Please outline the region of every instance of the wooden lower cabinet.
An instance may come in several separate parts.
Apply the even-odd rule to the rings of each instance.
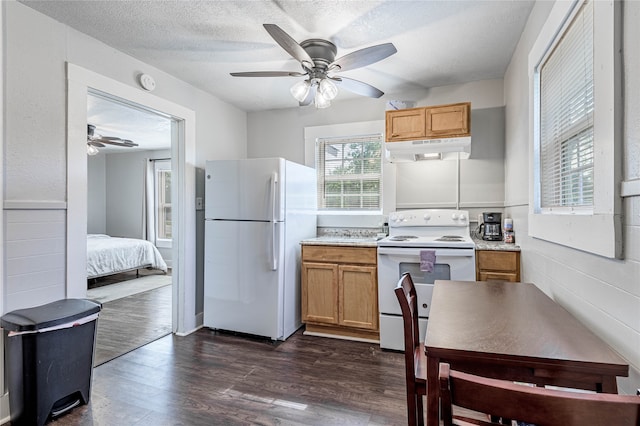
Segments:
[[[310,334],[332,335],[347,338],[355,338],[378,341],[379,337],[377,285],[377,260],[376,249],[367,247],[360,248],[352,247],[302,245],[302,320],[306,325],[306,332]]]
[[[520,282],[520,251],[478,250],[476,253],[476,279],[479,281],[499,281]]]

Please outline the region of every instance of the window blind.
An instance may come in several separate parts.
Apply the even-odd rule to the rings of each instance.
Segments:
[[[379,210],[381,206],[381,159],[382,135],[374,134],[355,137],[333,138],[319,138],[316,145],[316,168],[318,175],[318,205],[320,209],[329,210]]]
[[[593,176],[594,154],[593,130],[594,92],[593,67],[593,1],[587,1],[582,6],[565,32],[562,37],[540,67],[540,206],[546,208],[584,206],[593,206],[593,196],[594,182]]]

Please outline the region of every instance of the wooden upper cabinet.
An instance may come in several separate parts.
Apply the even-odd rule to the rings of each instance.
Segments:
[[[386,111],[386,141],[389,142],[454,137],[470,136],[470,112],[471,106],[470,102],[463,103]]]
[[[470,119],[470,103],[452,104],[451,105],[425,108],[426,122],[426,138],[449,137],[468,136],[470,133],[469,129]]]
[[[410,109],[396,110],[386,112],[386,141],[397,140],[407,140],[424,138],[426,133],[426,117],[424,108],[414,108]]]

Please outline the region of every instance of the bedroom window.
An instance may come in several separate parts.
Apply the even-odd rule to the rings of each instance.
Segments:
[[[155,161],[154,165],[155,187],[155,213],[156,235],[158,243],[163,242],[170,242],[172,238],[172,217],[171,194],[171,161]]]
[[[556,1],[529,55],[529,67],[533,91],[532,118],[533,122],[532,189],[530,199],[529,232],[530,236],[610,258],[622,258],[621,200],[619,194],[621,178],[620,156],[622,127],[620,2],[602,2],[591,0],[577,0],[569,2]]]
[[[381,210],[381,191],[382,163],[381,159],[382,145],[382,136],[378,134],[354,137],[338,138],[321,138],[317,140],[316,166],[318,181],[318,208],[324,210]]]

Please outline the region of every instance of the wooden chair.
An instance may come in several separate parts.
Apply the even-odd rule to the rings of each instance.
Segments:
[[[402,312],[404,327],[404,337],[406,380],[408,425],[424,425],[423,398],[426,394],[426,357],[424,349],[424,343],[420,342],[418,322],[418,306],[416,289],[409,273],[404,273],[400,279],[394,291],[398,299]]]
[[[497,425],[498,423],[476,420],[452,415],[452,405],[508,418],[516,419],[538,426],[560,425],[565,426],[611,426],[640,426],[640,397],[599,393],[582,393],[549,389],[518,384],[512,382],[481,377],[461,372],[450,370],[449,364],[441,363],[439,371],[439,385],[443,426],[457,425],[461,426],[474,425]]]

